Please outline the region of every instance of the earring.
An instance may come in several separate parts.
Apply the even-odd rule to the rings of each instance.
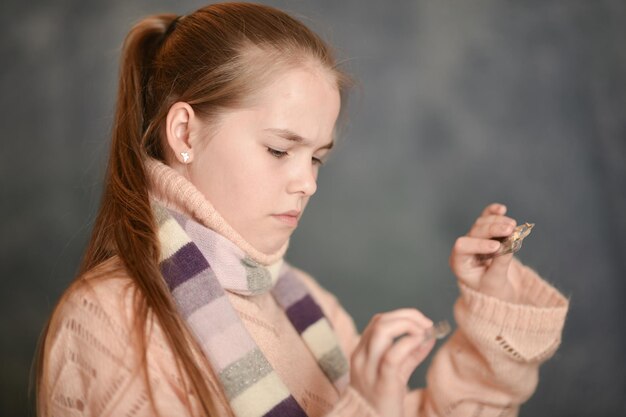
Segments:
[[[181,152],[181,154],[183,158],[183,162],[186,163],[187,163],[190,158],[189,153],[187,152]]]

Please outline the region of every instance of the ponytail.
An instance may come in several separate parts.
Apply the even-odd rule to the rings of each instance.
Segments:
[[[166,14],[146,18],[132,28],[123,44],[117,107],[114,122],[111,150],[102,205],[97,217],[93,234],[82,263],[80,273],[84,273],[113,254],[101,251],[112,242],[114,253],[120,258],[137,287],[136,298],[136,322],[134,326],[138,333],[140,350],[144,356],[143,370],[147,384],[150,384],[145,358],[149,327],[148,318],[151,314],[162,327],[176,358],[179,370],[183,368],[190,379],[192,389],[197,395],[205,415],[215,414],[215,406],[212,400],[217,396],[208,387],[194,358],[190,343],[195,344],[192,338],[187,337],[184,324],[180,319],[170,294],[162,278],[158,267],[159,249],[156,223],[152,213],[148,192],[148,181],[144,164],[147,154],[145,148],[146,139],[151,133],[147,103],[150,91],[146,86],[150,78],[155,54],[177,21],[176,15]],[[153,405],[152,391],[148,391]]]
[[[147,343],[152,320],[156,320],[161,326],[177,361],[177,368],[189,377],[191,388],[199,400],[203,413],[207,416],[216,414],[214,399],[224,395],[215,382],[209,387],[193,354],[199,350],[195,341],[189,337],[159,270],[159,247],[156,222],[152,213],[148,191],[148,180],[144,164],[147,154],[145,149],[146,133],[146,83],[149,79],[153,57],[177,21],[176,15],[164,14],[149,17],[141,21],[132,28],[124,42],[121,61],[116,111],[113,128],[109,159],[104,181],[104,191],[91,236],[84,254],[75,283],[82,281],[87,271],[115,255],[119,257],[136,287],[134,298],[135,321],[133,327],[142,357],[141,366],[148,389],[150,404],[155,405],[146,361]],[[45,415],[46,393],[41,390],[44,374],[43,366],[47,355],[45,340],[49,322],[42,335],[37,362],[37,391],[38,415]],[[186,390],[189,409],[189,390]],[[212,383],[217,379],[212,375]]]

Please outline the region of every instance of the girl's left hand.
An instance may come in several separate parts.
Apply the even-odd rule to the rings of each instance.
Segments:
[[[452,270],[459,280],[470,287],[485,294],[507,301],[514,301],[515,293],[510,277],[510,267],[514,259],[513,254],[507,254],[481,261],[477,255],[494,253],[500,247],[500,242],[492,239],[509,236],[517,225],[515,220],[505,216],[507,208],[501,204],[494,203],[486,207],[466,235],[458,238],[453,247],[449,261]]]

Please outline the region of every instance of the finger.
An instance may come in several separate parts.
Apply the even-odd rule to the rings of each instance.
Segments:
[[[373,338],[377,333],[377,337],[386,336],[392,340],[404,334],[410,333],[406,326],[411,326],[411,324],[417,328],[429,328],[433,326],[433,321],[424,315],[419,310],[412,308],[403,308],[384,313],[376,314],[363,333],[367,333],[366,337]],[[378,346],[372,345],[370,341],[366,347],[367,352],[371,347],[375,348]]]
[[[397,320],[381,323],[376,323],[369,332],[369,337],[366,341],[365,352],[369,361],[377,362],[386,349],[397,340],[409,336],[423,334],[425,328],[430,328],[430,326],[421,326],[410,319],[406,318],[398,318]]]
[[[492,214],[500,215],[504,215],[507,211],[507,207],[503,204],[499,203],[493,203],[489,205],[481,212],[481,217],[484,216]]]
[[[374,326],[369,341],[366,341],[367,345],[365,350],[367,375],[370,381],[375,380],[378,370],[378,366],[380,359],[390,347],[401,342],[406,338],[417,337],[424,338],[425,329],[431,326],[424,327],[417,324],[412,320],[407,318],[398,318],[396,320]]]
[[[487,223],[497,223],[495,222],[502,223],[509,223],[515,225],[517,224],[516,220],[507,216],[497,215],[493,215],[483,216],[476,219],[474,226],[477,225],[481,225]]]
[[[422,342],[416,350],[412,351],[408,356],[406,360],[402,362],[400,366],[399,373],[403,381],[407,384],[411,375],[415,370],[419,364],[421,364],[428,355],[432,350],[435,345],[436,341],[435,339],[430,339],[430,340]]]
[[[433,325],[432,319],[431,320],[418,310],[414,308],[402,308],[383,313],[380,313],[375,316],[378,321],[384,322],[394,320],[400,318],[404,318],[409,319],[414,321],[421,326],[428,327]]]
[[[424,339],[424,334],[412,336],[408,336],[402,339],[392,346],[387,349],[377,365],[377,377],[385,379],[389,378],[393,378],[397,376],[403,364],[410,359],[410,355],[414,352],[418,351]]]
[[[357,373],[360,379],[360,373],[362,369],[365,369],[366,363],[367,358],[365,352],[365,348],[363,344],[359,343],[356,347],[352,353],[350,357],[350,365],[351,373]],[[362,343],[365,339],[360,339]]]
[[[507,279],[508,274],[508,270],[511,264],[514,254],[511,253],[500,256],[495,257],[491,263],[486,274],[484,278],[488,280],[496,281],[503,281]]]
[[[485,294],[494,296],[503,300],[512,300],[514,295],[513,288],[512,288],[508,279],[508,271],[514,258],[513,254],[507,254],[494,259],[483,276],[480,283],[480,291]]]
[[[454,259],[460,256],[473,256],[477,254],[491,254],[498,250],[500,246],[500,242],[493,240],[467,236],[462,236],[457,239],[453,247],[453,251],[452,258]]]
[[[504,237],[508,236],[514,232],[515,225],[507,222],[501,223],[487,223],[479,225],[475,225],[468,234],[469,236],[473,237],[490,239],[496,237]]]

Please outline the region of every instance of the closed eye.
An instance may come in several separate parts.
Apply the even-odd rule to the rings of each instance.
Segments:
[[[267,147],[267,151],[274,157],[278,159],[280,159],[288,155],[288,152],[284,151],[280,151],[272,148],[271,147]],[[324,163],[320,158],[312,157],[312,160],[315,165],[322,166]]]
[[[273,156],[279,159],[283,157],[288,155],[288,153],[284,151],[280,151],[269,147],[267,147],[268,152]]]

